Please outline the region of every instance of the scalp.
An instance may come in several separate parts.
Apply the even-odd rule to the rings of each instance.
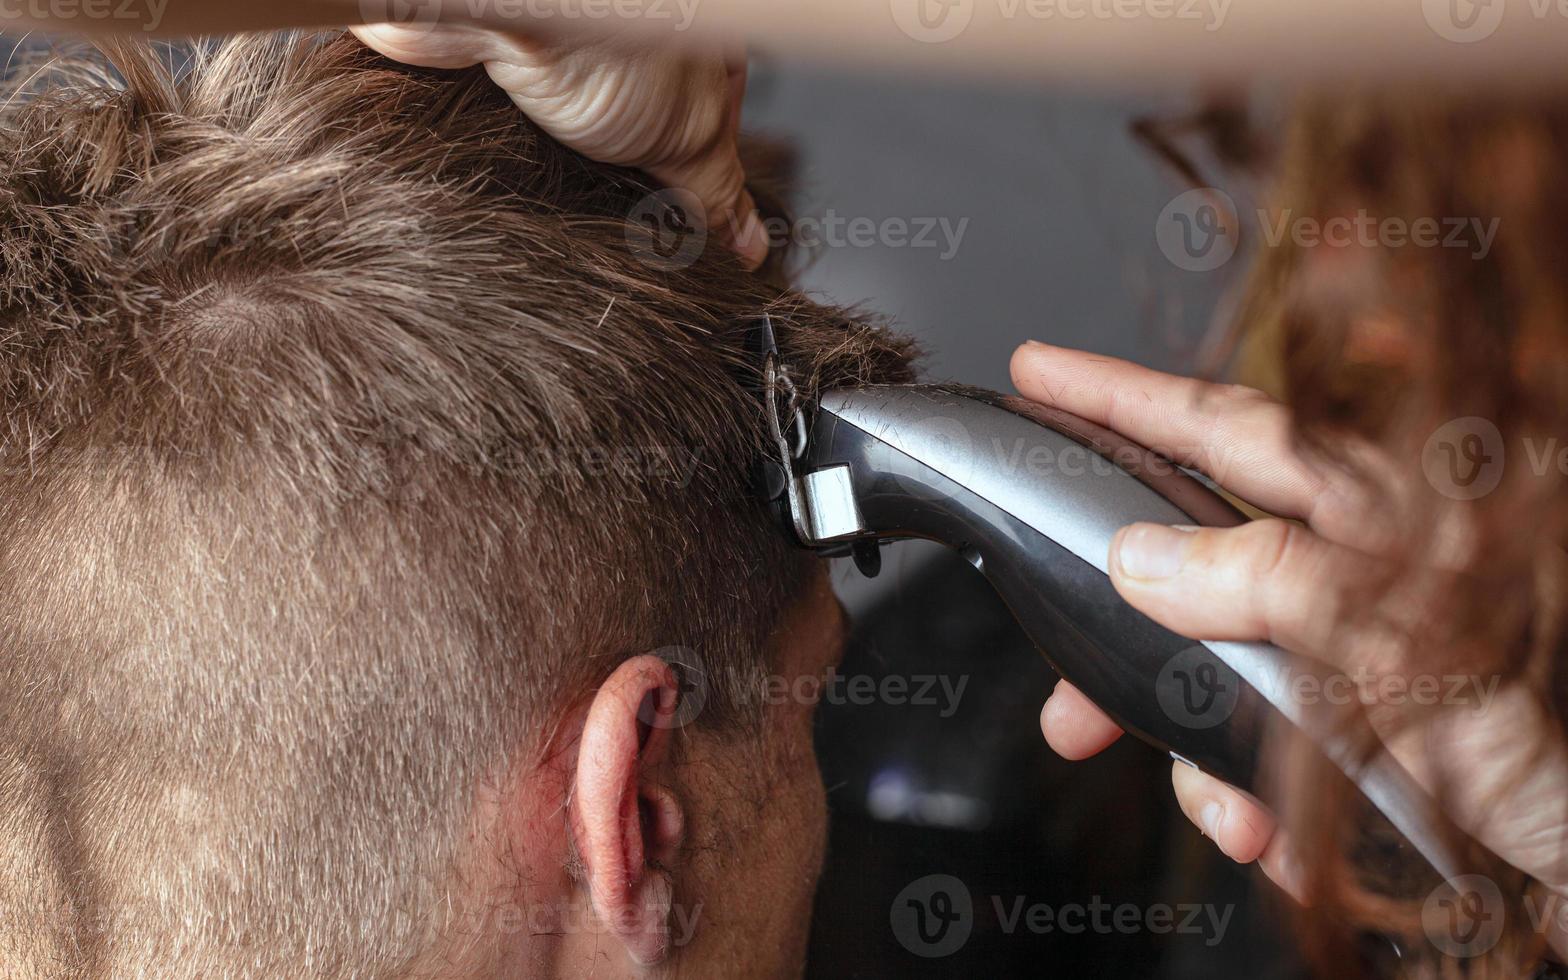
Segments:
[[[178,67],[136,46],[56,70],[11,101],[0,143],[0,738],[0,865],[39,871],[0,878],[0,919],[53,902],[70,908],[59,929],[25,939],[41,974],[208,976],[393,974],[433,941],[421,913],[444,903],[469,800],[484,775],[529,750],[554,713],[626,655],[676,643],[691,648],[714,688],[703,723],[745,724],[768,630],[807,580],[807,568],[750,499],[746,474],[763,438],[744,341],[749,320],[770,312],[804,388],[907,377],[907,347],[857,316],[813,303],[711,248],[685,271],[652,267],[631,247],[626,218],[649,189],[637,175],[588,163],[533,130],[479,72],[443,73],[390,65],[347,38],[256,37],[227,42]]]

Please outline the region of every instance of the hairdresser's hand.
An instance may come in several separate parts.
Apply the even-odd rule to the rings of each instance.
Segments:
[[[533,121],[564,144],[599,162],[641,169],[668,186],[692,193],[706,213],[700,216],[716,239],[730,245],[754,269],[767,257],[768,245],[738,157],[737,139],[746,75],[744,53],[699,55],[681,47],[624,49],[604,42],[553,42],[462,25],[431,27],[373,25],[354,29],[357,36],[383,55],[410,64],[454,69],[483,63],[491,76]]]
[[[1369,496],[1341,471],[1312,464],[1292,448],[1289,410],[1258,391],[1161,374],[1127,362],[1031,343],[1014,353],[1012,379],[1024,396],[1095,421],[1202,473],[1256,508],[1290,520],[1260,520],[1232,529],[1179,530],[1157,525],[1135,525],[1116,536],[1109,561],[1114,585],[1131,604],[1176,633],[1204,640],[1269,641],[1354,677],[1364,666],[1380,677],[1411,673],[1399,650],[1397,621],[1383,635],[1361,629],[1353,639],[1332,633],[1341,622],[1339,588],[1378,563],[1380,519]],[[1478,679],[1461,707],[1445,707],[1427,723],[1386,741],[1395,759],[1431,790],[1439,771],[1453,782],[1447,802],[1455,821],[1498,855],[1561,893],[1568,884],[1568,860],[1560,827],[1568,791],[1568,760],[1540,710],[1524,690]],[[1242,863],[1258,860],[1270,879],[1300,897],[1300,869],[1272,815],[1251,797],[1182,763],[1175,763],[1172,777],[1181,808],[1226,855]],[[1042,709],[1042,730],[1053,749],[1070,760],[1099,753],[1123,732],[1076,688],[1063,681]],[[1371,720],[1387,736],[1392,705],[1380,703]],[[1400,613],[1378,608],[1390,620]]]

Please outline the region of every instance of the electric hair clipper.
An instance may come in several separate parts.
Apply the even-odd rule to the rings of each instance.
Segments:
[[[1447,820],[1409,774],[1385,753],[1367,758],[1355,748],[1377,744],[1368,731],[1314,730],[1314,719],[1291,694],[1292,681],[1322,667],[1264,643],[1196,642],[1165,629],[1122,600],[1107,575],[1112,537],[1125,525],[1143,521],[1174,525],[1234,526],[1246,519],[1217,493],[1163,458],[1087,421],[1024,400],[968,388],[895,386],[829,391],[816,406],[800,406],[775,359],[768,359],[769,415],[783,465],[764,479],[765,491],[800,544],[830,555],[853,555],[864,573],[876,575],[881,541],[921,537],[952,547],[987,578],[1048,662],[1130,733],[1178,759],[1250,792],[1257,782],[1260,745],[1269,726],[1287,722],[1303,730],[1445,879],[1462,872],[1446,843]]]

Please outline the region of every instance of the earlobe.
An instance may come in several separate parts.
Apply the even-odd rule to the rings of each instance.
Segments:
[[[586,871],[593,909],[637,964],[653,966],[668,955],[668,926],[673,897],[673,867],[678,859],[684,835],[684,813],[677,792],[657,781],[658,770],[666,760],[673,726],[662,722],[675,713],[680,693],[673,669],[660,658],[645,654],[623,663],[599,689],[588,711],[580,743],[572,806],[573,829]]]

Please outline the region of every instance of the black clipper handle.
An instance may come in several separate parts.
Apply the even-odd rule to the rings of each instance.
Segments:
[[[1145,521],[1171,525],[1235,526],[1246,518],[1216,493],[1168,461],[1090,422],[1019,399],[982,391],[924,386],[889,386],[831,392],[822,398],[801,467],[804,472],[847,467],[861,535],[884,539],[916,536],[954,547],[990,581],[1045,658],[1129,733],[1249,792],[1257,785],[1259,753],[1267,731],[1286,722],[1302,728],[1442,875],[1459,871],[1446,846],[1444,819],[1418,784],[1386,754],[1365,761],[1354,753],[1360,732],[1313,731],[1314,718],[1291,697],[1293,678],[1324,669],[1269,644],[1196,642],[1167,630],[1124,602],[1111,584],[1106,567],[1112,538],[1122,526]]]

